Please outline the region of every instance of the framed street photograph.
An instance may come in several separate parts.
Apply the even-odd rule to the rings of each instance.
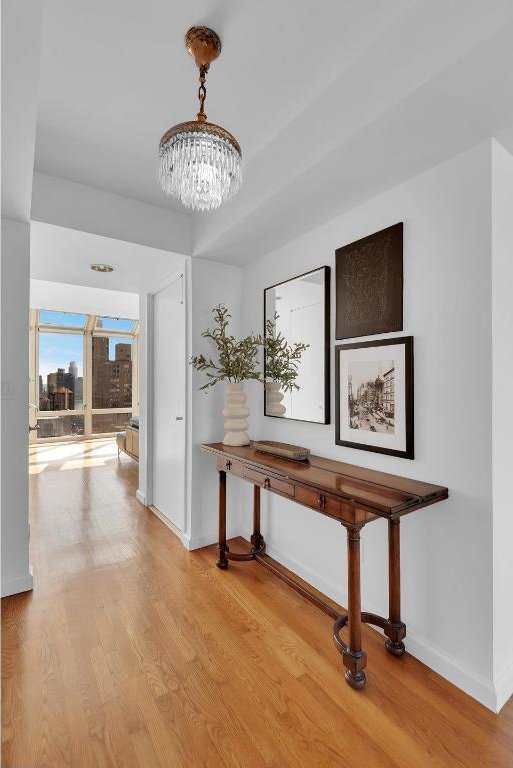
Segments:
[[[336,410],[336,444],[410,459],[414,457],[413,336],[341,345],[335,346],[336,382],[335,404]]]
[[[401,222],[382,230],[374,233],[354,242],[336,249],[336,339],[345,339],[403,330],[403,223]]]

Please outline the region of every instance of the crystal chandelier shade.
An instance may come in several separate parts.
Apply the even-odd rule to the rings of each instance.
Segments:
[[[222,127],[207,121],[204,106],[206,95],[205,78],[211,61],[217,57],[221,50],[221,43],[215,32],[203,27],[190,29],[185,39],[187,49],[194,57],[200,71],[200,84],[198,95],[200,102],[200,110],[195,121],[181,123],[168,130],[161,139],[159,147],[159,180],[165,194],[176,196],[188,209],[204,211],[216,209],[238,191],[242,183],[240,146],[234,137]]]
[[[241,156],[229,141],[200,129],[179,132],[160,146],[160,156],[159,179],[165,193],[179,198],[185,206],[194,210],[215,210],[239,190],[241,183]]]

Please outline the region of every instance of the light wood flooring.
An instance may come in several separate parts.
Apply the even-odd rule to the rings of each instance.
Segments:
[[[2,676],[3,690],[2,765],[6,768],[112,767],[135,768],[293,767],[416,768],[511,768],[513,764],[513,700],[497,717],[411,657],[394,659],[384,651],[380,635],[365,627],[363,644],[368,653],[368,686],[363,692],[354,691],[344,683],[341,659],[331,643],[332,621],[257,564],[233,564],[226,573],[215,568],[215,547],[188,553],[169,529],[134,499],[138,466],[124,455],[119,461],[112,441],[32,448],[31,457],[31,555],[35,577],[34,592],[2,600]]]

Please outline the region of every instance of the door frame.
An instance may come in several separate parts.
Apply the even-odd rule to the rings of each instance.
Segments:
[[[190,257],[185,257],[183,267],[155,286],[148,294],[140,294],[139,388],[141,420],[140,430],[139,485],[136,496],[139,501],[154,512],[181,540],[186,548],[190,539],[191,517],[191,460],[192,456],[190,398],[191,375],[189,363],[191,346],[190,317]],[[184,437],[184,475],[183,479],[184,499],[184,530],[180,531],[153,507],[154,467],[154,430],[153,426],[154,410],[154,315],[155,295],[181,277],[182,281],[182,300],[184,304],[184,347],[185,387],[184,418],[185,422]]]

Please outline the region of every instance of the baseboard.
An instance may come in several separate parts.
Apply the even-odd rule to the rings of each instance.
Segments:
[[[495,713],[497,712],[497,697],[494,685],[488,678],[466,668],[456,659],[438,647],[431,641],[408,630],[404,643],[408,652],[431,669],[444,678]]]
[[[146,496],[138,489],[136,492],[136,498],[139,502],[145,506],[147,506],[146,501]]]
[[[496,704],[496,712],[499,712],[502,708],[513,695],[513,661],[509,666],[499,677],[495,684]]]
[[[187,534],[182,534],[182,541],[185,547],[190,551],[218,543],[218,539],[216,534],[207,534],[193,537]],[[245,537],[245,534],[242,534],[237,531],[229,530],[227,534],[227,539],[236,538],[240,536]]]
[[[217,536],[213,535],[191,536],[185,533],[182,537],[183,544],[190,551],[215,544],[217,544]]]
[[[183,543],[183,533],[157,508],[152,505],[148,505],[148,509]]]
[[[218,542],[217,534],[209,534],[193,537],[188,534],[181,531],[156,508],[152,505],[148,505],[148,509],[176,535],[181,541],[183,545],[187,550],[191,551],[215,544]],[[227,538],[234,538],[240,536],[239,532],[229,531]],[[139,501],[144,504],[144,496],[137,490],[136,495]]]
[[[499,683],[494,686],[491,680],[465,668],[456,659],[437,647],[430,641],[408,630],[405,642],[407,652],[496,714],[512,694],[513,688],[513,664],[501,677]],[[317,574],[304,567],[301,563],[278,550],[271,544],[267,544],[266,553],[320,591],[343,606],[347,606],[347,591],[337,585],[325,580]],[[376,613],[382,612],[379,607],[366,604],[365,610]]]
[[[272,544],[266,543],[266,553],[285,567],[294,573],[315,588],[336,602],[343,606],[347,606],[347,591],[335,584],[324,579],[314,572],[305,567],[298,561],[275,548]],[[370,606],[368,610],[374,610]],[[241,535],[246,538],[244,534]]]
[[[33,573],[32,566],[29,566],[29,572],[27,575],[6,581],[2,581],[1,590],[1,597],[6,597],[33,590]]]

